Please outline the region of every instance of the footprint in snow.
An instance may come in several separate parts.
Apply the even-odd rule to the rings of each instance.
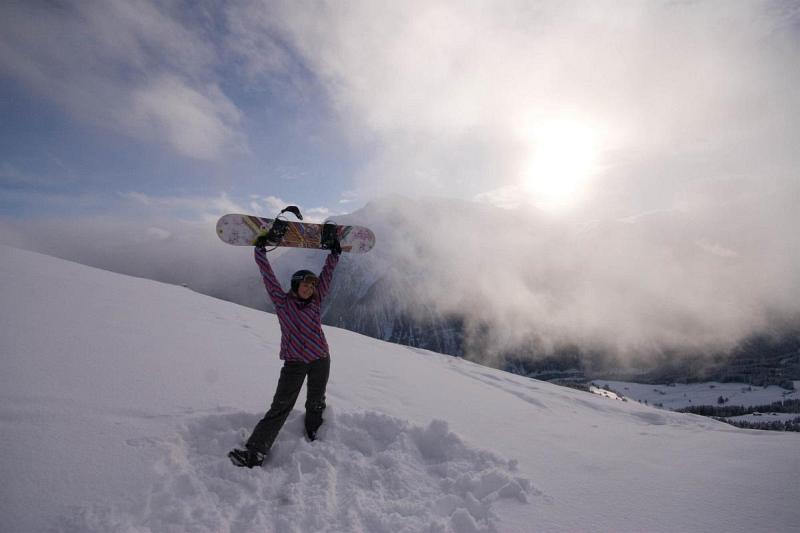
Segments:
[[[303,438],[302,413],[294,411],[273,447],[266,465],[253,470],[234,468],[224,456],[257,423],[258,416],[242,413],[207,416],[192,421],[180,434],[162,444],[164,455],[157,466],[159,481],[140,502],[108,508],[83,509],[65,531],[100,531],[123,530],[165,531],[296,532],[314,531],[413,532],[474,532],[495,531],[498,520],[492,505],[502,499],[527,503],[529,495],[539,495],[528,480],[515,475],[516,462],[504,460],[490,452],[470,447],[449,430],[445,421],[435,420],[425,427],[374,412],[336,414],[329,408],[317,441],[310,443]]]

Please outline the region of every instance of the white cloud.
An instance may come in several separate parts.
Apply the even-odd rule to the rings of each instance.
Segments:
[[[179,154],[199,159],[217,159],[227,150],[236,147],[243,149],[245,142],[236,129],[240,121],[240,113],[234,104],[215,86],[205,87],[205,94],[187,85],[185,81],[169,74],[154,80],[149,86],[131,91],[130,104],[120,118],[120,122],[129,124],[133,132],[144,138],[150,138],[153,134],[162,136]]]
[[[164,228],[154,227],[148,227],[145,233],[146,237],[145,241],[146,240],[164,241],[172,237],[172,233]]]
[[[304,221],[309,222],[321,223],[325,221],[336,214],[329,209],[324,207],[307,208],[304,213]]]
[[[485,203],[497,207],[505,209],[515,209],[524,206],[527,202],[524,193],[520,186],[512,185],[484,192],[475,196],[474,200],[479,203]]]
[[[788,199],[798,197],[800,123],[798,10],[761,2],[539,2],[524,0],[497,3],[424,0],[392,4],[358,1],[343,3],[289,2],[250,2],[236,5],[251,23],[240,28],[243,35],[254,32],[298,57],[304,72],[281,71],[299,82],[312,73],[339,115],[343,133],[368,155],[358,175],[358,189],[368,195],[461,197],[511,209],[508,224],[523,224],[531,239],[464,242],[464,236],[443,235],[421,260],[431,272],[445,271],[464,284],[436,279],[423,288],[448,310],[481,307],[468,300],[475,290],[486,297],[484,315],[500,326],[497,335],[547,332],[549,340],[595,338],[643,350],[671,341],[696,346],[718,345],[768,324],[776,315],[797,316],[800,217]],[[515,294],[499,292],[496,281],[501,275],[514,281]],[[431,242],[428,215],[413,241]],[[578,235],[564,229],[568,221],[593,222]],[[549,198],[563,207],[543,215],[535,208]],[[484,254],[483,269],[465,270]],[[274,62],[267,67],[253,63],[253,71],[282,68]]]
[[[246,145],[239,127],[239,113],[234,104],[222,92],[213,69],[219,60],[216,49],[201,26],[184,23],[179,17],[179,7],[146,0],[111,0],[99,3],[67,3],[56,6],[31,2],[0,3],[0,68],[4,74],[13,77],[83,121],[141,139],[165,143],[181,155],[199,159],[217,159],[228,151],[241,152]]]
[[[215,221],[225,213],[242,213],[248,211],[235,201],[227,193],[223,192],[214,196],[155,196],[133,191],[119,193],[118,197],[138,211],[143,219],[163,217],[193,221]],[[119,208],[124,211],[127,207],[123,205]]]
[[[529,161],[549,141],[524,132],[542,122],[567,120],[592,133],[594,173],[592,179],[576,181],[575,202],[561,202],[574,209],[618,217],[630,212],[673,207],[690,183],[715,180],[735,172],[746,175],[756,190],[766,181],[786,182],[777,168],[798,168],[800,156],[791,146],[799,141],[800,107],[793,94],[800,81],[800,71],[792,67],[800,47],[792,28],[798,13],[761,3],[675,2],[615,2],[611,4],[515,1],[496,3],[423,0],[394,5],[364,1],[332,4],[251,2],[235,5],[240,17],[249,20],[236,34],[253,47],[242,58],[253,60],[253,71],[274,72],[283,63],[271,61],[267,67],[256,64],[257,35],[268,53],[276,42],[298,57],[324,87],[349,137],[367,146],[371,157],[359,176],[359,188],[374,196],[392,193],[450,195],[471,198],[531,182]],[[523,192],[534,205],[557,189],[554,182],[545,187],[529,187]],[[558,150],[567,154],[571,146],[565,140]]]
[[[215,222],[221,215],[229,213],[242,213],[271,218],[289,205],[298,205],[305,222],[320,222],[339,213],[324,207],[305,207],[301,204],[294,203],[272,195],[268,196],[250,195],[246,203],[240,203],[225,192],[211,196],[156,196],[134,191],[117,193],[123,204],[117,208],[126,213],[131,206],[144,220],[164,218],[189,221]],[[291,221],[294,215],[286,214]]]
[[[266,216],[273,216],[280,212],[282,209],[291,204],[283,199],[271,195],[261,198],[264,203],[264,210],[270,214]]]
[[[253,200],[250,204],[252,214],[270,218],[275,216],[279,213],[286,207],[290,205],[296,205],[300,209],[304,222],[321,222],[336,213],[325,207],[315,207],[307,208],[300,204],[291,202],[275,196],[260,197],[253,195]],[[287,215],[290,220],[294,219],[293,215]]]
[[[695,242],[696,245],[702,249],[716,256],[724,258],[734,258],[739,256],[738,253],[715,242],[710,242],[701,239]]]

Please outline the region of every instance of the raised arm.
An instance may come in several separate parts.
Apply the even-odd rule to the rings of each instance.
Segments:
[[[266,251],[262,248],[256,247],[254,253],[256,262],[260,270],[265,287],[270,298],[276,307],[281,307],[285,304],[286,294],[278,281],[268,260],[266,255]]]
[[[326,297],[329,291],[334,271],[339,261],[339,254],[335,253],[330,253],[327,258],[319,277],[319,281],[318,294],[321,302]]]

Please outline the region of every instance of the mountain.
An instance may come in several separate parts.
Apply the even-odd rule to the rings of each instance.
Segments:
[[[244,470],[232,467],[224,455],[254,425],[269,403],[279,372],[279,327],[273,315],[198,294],[185,288],[108,272],[4,246],[0,250],[0,476],[0,530],[28,532],[189,531],[197,532],[312,531],[416,532],[627,531],[743,532],[792,530],[800,521],[797,451],[800,435],[735,429],[702,417],[670,412],[577,391],[480,366],[457,358],[380,341],[337,328],[325,327],[333,358],[325,423],[317,442],[302,439],[302,414],[296,409],[279,437],[269,461],[262,469]]]
[[[376,233],[377,243],[375,249],[363,257],[351,258],[347,256],[335,281],[336,298],[326,312],[325,323],[361,333],[378,339],[453,355],[464,355],[463,332],[458,318],[444,316],[432,303],[418,297],[417,289],[426,275],[424,262],[418,261],[420,243],[414,227],[409,226],[408,219],[415,218],[420,221],[425,219],[424,206],[407,199],[398,197],[382,202],[376,202],[346,217],[337,217],[340,222],[369,225]],[[435,274],[428,273],[428,277],[439,277]]]
[[[635,316],[623,313],[621,323],[593,340],[580,337],[582,328],[569,324],[552,342],[541,342],[541,337],[550,325],[548,313],[533,314],[539,303],[553,301],[554,313],[559,312],[558,298],[571,299],[576,292],[585,291],[574,260],[603,240],[623,249],[639,239],[662,240],[660,252],[690,256],[700,248],[687,239],[648,235],[651,227],[670,227],[675,221],[653,217],[643,229],[628,221],[606,222],[596,225],[559,225],[530,213],[515,212],[452,199],[426,198],[414,200],[398,196],[369,203],[365,208],[335,220],[340,223],[365,225],[374,229],[378,245],[366,256],[350,257],[345,254],[333,286],[337,296],[325,313],[325,323],[391,342],[469,358],[517,373],[547,380],[588,380],[600,377],[628,378],[654,382],[713,380],[738,381],[759,385],[774,384],[791,388],[791,380],[800,380],[800,325],[797,321],[769,322],[767,326],[753,327],[753,333],[734,332],[709,346],[696,347],[690,338],[682,349],[650,339],[623,363],[609,337],[626,336],[618,329]],[[625,300],[640,282],[611,282],[608,303],[583,304],[573,321],[584,321],[586,313],[603,318],[613,300]],[[685,317],[665,319],[676,321],[676,338],[694,329],[698,338],[712,334]],[[650,327],[646,317],[653,319],[652,308],[664,305],[655,295],[648,294],[639,327]],[[538,251],[565,250],[576,256],[567,261],[539,255]],[[701,306],[713,310],[717,303],[695,303],[688,299],[671,304],[678,307]],[[312,254],[285,256],[298,265],[314,260]],[[643,292],[656,292],[646,286],[647,272],[631,271],[628,278],[642,277]],[[515,304],[514,284],[525,283],[521,304]],[[506,281],[510,285],[508,297],[499,296]],[[538,270],[528,281],[524,279],[526,270]],[[662,301],[674,300],[668,289]],[[669,317],[669,307],[659,310]],[[513,313],[512,321],[501,318]],[[522,260],[508,254],[518,252]],[[729,307],[718,310],[730,314]],[[507,269],[502,263],[509,256]],[[453,298],[447,291],[459,293]],[[708,283],[702,280],[687,283]]]

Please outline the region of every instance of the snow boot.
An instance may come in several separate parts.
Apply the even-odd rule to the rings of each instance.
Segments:
[[[228,457],[235,466],[251,468],[262,465],[265,458],[265,454],[248,448],[249,449],[235,449],[228,453]]]

